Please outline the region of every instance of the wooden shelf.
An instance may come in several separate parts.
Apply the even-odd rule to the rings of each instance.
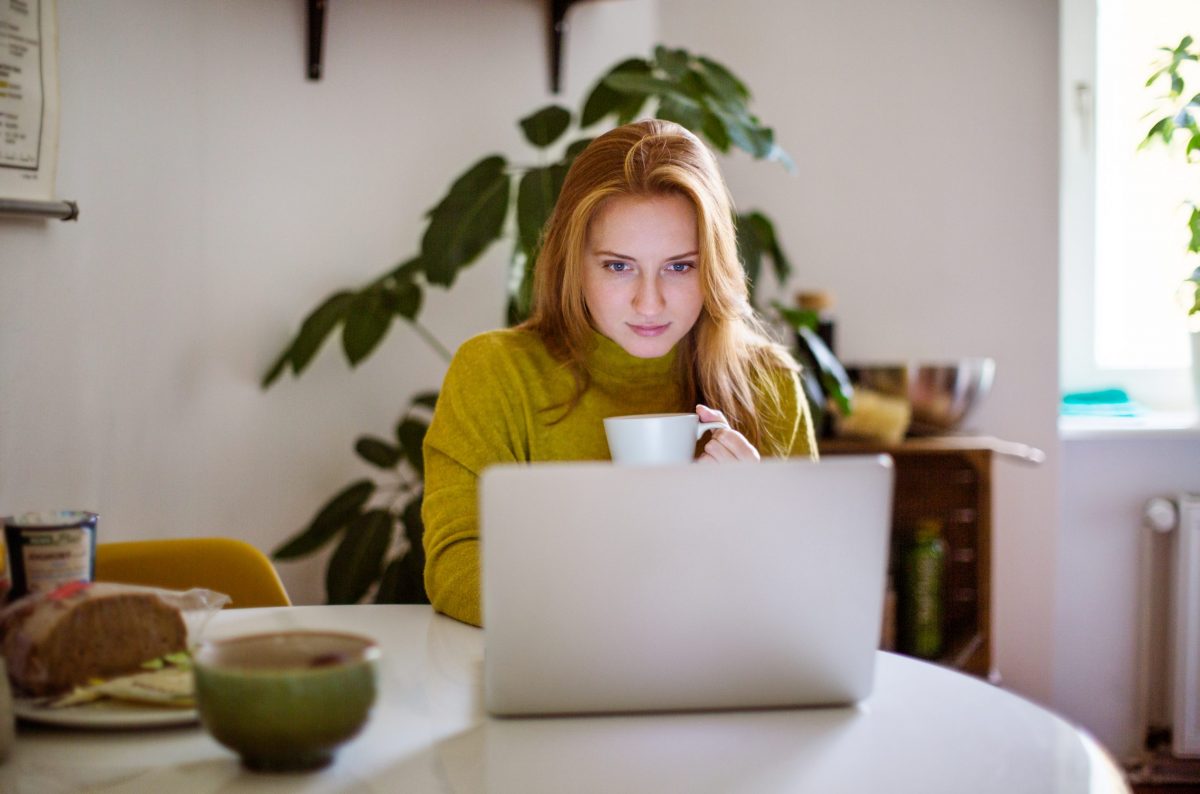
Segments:
[[[821,439],[818,444],[819,452],[831,454],[847,454],[880,452],[906,454],[942,454],[955,451],[989,451],[1023,463],[1040,464],[1045,460],[1045,454],[1041,449],[1020,443],[1006,441],[990,436],[945,435],[913,437],[907,438],[899,445],[881,444],[877,442],[843,438]]]
[[[992,520],[991,469],[993,456],[1033,466],[1045,460],[1044,452],[1036,448],[987,436],[950,435],[909,438],[896,445],[849,439],[823,439],[818,444],[821,455],[870,454],[886,453],[893,457],[896,472],[892,517],[893,560],[912,539],[915,525],[919,519],[934,518],[941,523],[947,551],[942,590],[943,637],[946,649],[935,662],[986,678],[994,678],[991,635],[992,593],[991,582]]]

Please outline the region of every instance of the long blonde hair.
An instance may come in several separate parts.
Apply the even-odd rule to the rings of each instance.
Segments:
[[[780,378],[772,376],[771,370],[796,370],[794,359],[765,333],[749,302],[744,269],[738,257],[732,201],[712,153],[695,135],[674,122],[648,119],[617,128],[593,140],[571,165],[548,223],[536,265],[531,317],[521,326],[537,333],[553,356],[564,363],[576,379],[576,392],[564,407],[564,415],[574,407],[590,382],[585,363],[590,350],[593,329],[584,297],[583,263],[590,226],[600,209],[613,198],[679,195],[689,200],[695,208],[698,238],[698,268],[704,303],[697,322],[677,346],[676,367],[684,398],[691,404],[702,401],[724,412],[731,424],[764,454],[786,455],[785,440],[767,437],[768,417],[781,414]]]

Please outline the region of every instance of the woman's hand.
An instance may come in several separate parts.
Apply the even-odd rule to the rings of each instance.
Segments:
[[[710,439],[705,445],[698,461],[709,463],[723,463],[741,461],[760,461],[760,455],[753,445],[739,432],[733,429],[717,428],[712,431]],[[701,404],[695,408],[701,422],[713,422],[718,421],[728,423],[724,415],[720,412]]]

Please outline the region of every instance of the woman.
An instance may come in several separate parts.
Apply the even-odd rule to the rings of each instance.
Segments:
[[[669,121],[645,120],[618,128],[594,140],[572,163],[546,230],[535,273],[533,313],[528,321],[515,328],[484,333],[462,344],[451,363],[425,443],[424,549],[426,590],[437,611],[480,626],[477,478],[487,465],[504,462],[605,459],[609,458],[602,420],[607,416],[696,410],[701,421],[727,420],[731,429],[717,429],[702,449],[701,462],[757,461],[761,456],[815,455],[814,435],[790,354],[764,334],[749,305],[744,272],[737,255],[731,200],[712,153],[689,131]]]

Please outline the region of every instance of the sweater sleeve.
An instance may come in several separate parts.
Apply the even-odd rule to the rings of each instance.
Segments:
[[[450,364],[424,444],[425,488],[422,512],[424,527],[423,542],[426,558],[424,575],[426,591],[435,610],[472,625],[481,625],[478,496],[478,479],[484,468],[494,463],[525,460],[524,424],[516,401],[519,391],[498,343],[486,335],[469,340],[459,348]]]

